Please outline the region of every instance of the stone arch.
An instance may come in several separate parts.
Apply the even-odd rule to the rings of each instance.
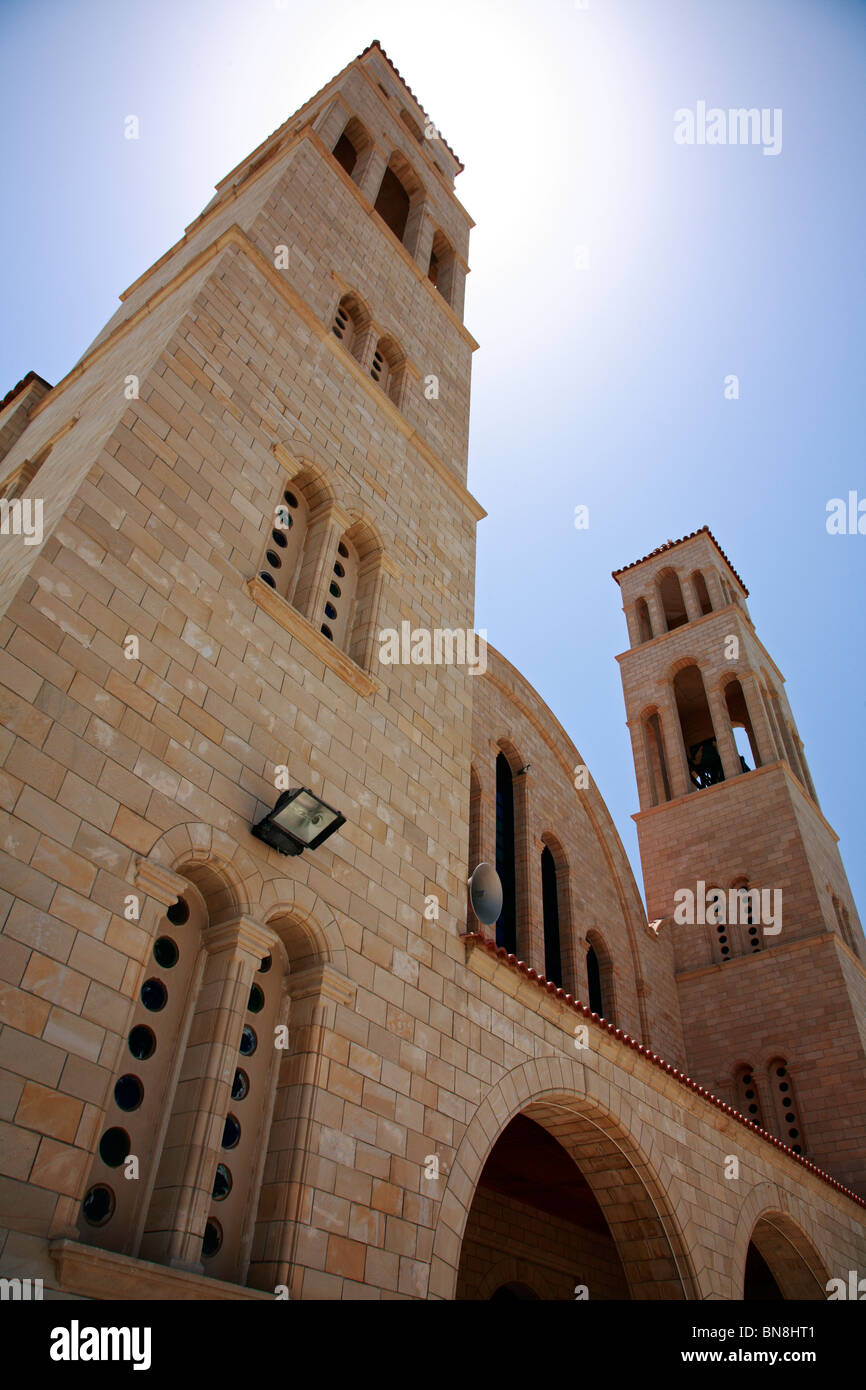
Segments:
[[[321,964],[328,964],[344,976],[348,976],[348,962],[340,928],[331,910],[308,885],[288,878],[276,878],[264,884],[256,916],[279,936],[287,952],[292,973]]]
[[[494,1264],[481,1281],[478,1291],[479,1300],[489,1300],[499,1287],[510,1284],[519,1285],[529,1292],[523,1297],[542,1298],[546,1296],[552,1297],[548,1278],[544,1270],[534,1265],[530,1261],[509,1256],[505,1256]]]
[[[185,822],[173,827],[155,842],[148,855],[140,858],[159,864],[184,877],[194,884],[206,898],[211,893],[220,905],[212,921],[217,922],[242,912],[256,916],[256,906],[262,893],[263,881],[261,872],[253,857],[226,833],[205,823]]]
[[[798,1197],[770,1182],[765,1182],[752,1190],[741,1208],[731,1248],[729,1271],[732,1300],[742,1300],[748,1246],[753,1242],[768,1266],[786,1300],[825,1300],[829,1276],[827,1260],[822,1252],[823,1243],[809,1209]]]
[[[552,1056],[527,1062],[505,1074],[475,1111],[452,1162],[435,1229],[428,1290],[429,1298],[454,1299],[464,1229],[484,1165],[496,1141],[513,1118],[522,1112],[544,1128],[566,1149],[588,1182],[609,1226],[634,1299],[679,1299],[700,1298],[697,1281],[683,1235],[667,1194],[675,1176],[663,1156],[653,1168],[640,1141],[640,1127],[625,1098],[605,1085],[591,1070],[566,1058]]]

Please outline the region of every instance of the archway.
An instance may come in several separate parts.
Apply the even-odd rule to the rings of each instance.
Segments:
[[[763,1212],[752,1231],[745,1259],[742,1297],[744,1301],[785,1300],[825,1301],[828,1275],[820,1256],[807,1235],[793,1219],[780,1211]]]
[[[586,1092],[600,1084],[592,1071],[566,1060],[545,1058],[514,1069],[486,1096],[468,1127],[451,1167],[434,1238],[429,1289],[430,1297],[455,1298],[459,1284],[464,1296],[473,1297],[470,1261],[474,1260],[474,1282],[480,1286],[485,1264],[513,1253],[505,1249],[510,1233],[485,1230],[491,1190],[519,1205],[524,1230],[535,1212],[561,1223],[554,1227],[564,1242],[555,1260],[549,1247],[554,1236],[520,1249],[521,1259],[533,1258],[545,1279],[556,1277],[558,1290],[541,1296],[575,1298],[575,1285],[588,1285],[588,1297],[676,1300],[700,1296],[689,1256],[666,1194],[671,1175],[653,1168],[630,1130],[631,1116],[627,1101],[606,1089],[604,1099]],[[553,1171],[556,1175],[554,1199],[562,1209],[544,1213],[541,1191]],[[524,1169],[522,1192],[514,1182],[515,1168],[522,1145]],[[522,1121],[501,1150],[495,1148],[516,1116]]]

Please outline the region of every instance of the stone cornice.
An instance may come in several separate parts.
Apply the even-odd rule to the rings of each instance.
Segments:
[[[61,1291],[94,1300],[214,1300],[242,1300],[273,1301],[274,1294],[214,1279],[66,1239],[52,1241],[48,1246]]]
[[[326,998],[347,1008],[352,1008],[357,990],[355,983],[340,973],[330,963],[326,962],[314,966],[295,975],[289,975],[288,990],[290,997],[294,1000],[312,996]]]
[[[369,676],[348,656],[314,628],[310,621],[258,577],[254,576],[247,581],[247,588],[252,600],[292,636],[297,638],[310,652],[338,675],[359,694],[368,698],[380,689],[379,683]]]
[[[136,860],[135,886],[148,896],[155,899],[167,907],[173,905],[183,894],[189,886],[185,879],[162,865],[142,857]]]

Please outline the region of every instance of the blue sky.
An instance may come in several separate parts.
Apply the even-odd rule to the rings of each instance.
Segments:
[[[866,573],[866,536],[829,536],[825,524],[827,500],[866,488],[863,386],[866,6],[853,0],[609,0],[484,4],[469,0],[417,7],[385,0],[374,8],[333,0],[324,8],[274,0],[114,3],[5,0],[0,9],[0,78],[7,214],[2,223],[0,394],[32,367],[54,383],[68,370],[116,307],[118,294],[169,246],[209,199],[215,182],[376,36],[467,166],[456,191],[474,217],[466,322],[481,344],[474,363],[469,485],[490,513],[479,529],[477,623],[539,690],[576,742],[607,802],[641,881],[632,817],[637,801],[617,663],[627,635],[612,570],[707,522],[749,587],[757,632],[782,670],[824,812],[836,829],[857,902],[866,911],[860,748],[864,723],[862,595]],[[673,141],[675,110],[714,107],[780,108],[782,152],[766,157],[759,146],[680,146]],[[140,116],[141,140],[122,139],[126,115]],[[589,530],[573,528],[577,504],[590,506]],[[724,379],[738,375],[740,399],[724,400]]]

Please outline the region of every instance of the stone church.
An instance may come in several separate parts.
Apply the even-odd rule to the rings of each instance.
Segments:
[[[471,358],[477,345],[462,321],[471,219],[453,191],[461,163],[376,41],[233,170],[180,239],[121,296],[121,306],[80,360],[54,388],[32,372],[2,401],[0,583],[0,924],[0,1275],[43,1282],[46,1297],[65,1299],[826,1299],[828,1281],[866,1270],[866,945],[832,828],[823,816],[779,670],[752,627],[744,583],[707,526],[616,571],[629,642],[619,660],[636,772],[644,899],[599,790],[570,737],[523,676],[491,647],[472,667],[475,526],[486,513],[466,487]],[[468,877],[483,862],[499,873],[502,911],[485,925]],[[382,633],[405,636],[394,659],[382,659]]]

